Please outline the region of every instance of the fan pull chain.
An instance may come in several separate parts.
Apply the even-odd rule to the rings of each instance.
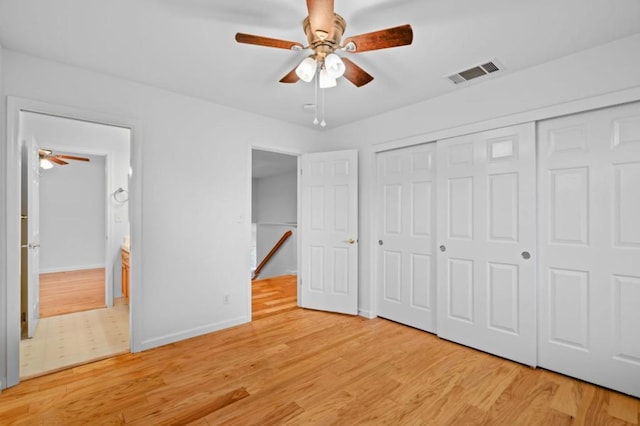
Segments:
[[[322,89],[322,120],[320,124],[321,127],[325,127],[326,126],[325,115],[325,89]]]

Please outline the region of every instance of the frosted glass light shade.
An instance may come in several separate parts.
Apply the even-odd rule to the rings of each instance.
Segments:
[[[331,77],[326,69],[323,68],[320,72],[319,77],[319,87],[323,89],[328,88],[335,87],[337,83],[335,78]]]
[[[325,68],[327,71],[328,75],[334,79],[341,78],[345,71],[345,64],[337,54],[333,53],[327,55],[324,61]]]
[[[43,169],[50,169],[54,167],[51,161],[45,158],[41,159],[40,160],[40,167]]]
[[[307,57],[299,64],[295,71],[297,76],[302,80],[306,82],[310,82],[313,78],[316,72],[317,67],[317,63],[313,58]]]

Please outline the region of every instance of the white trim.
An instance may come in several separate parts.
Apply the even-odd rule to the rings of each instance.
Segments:
[[[140,350],[142,351],[195,337],[210,333],[231,327],[249,322],[252,317],[242,316],[236,318],[206,325],[197,327],[184,331],[169,334],[142,341],[140,345]]]
[[[580,99],[496,118],[467,124],[459,126],[378,143],[373,145],[373,152],[379,152],[416,145],[468,134],[530,122],[534,122],[606,107],[633,102],[640,100],[640,86],[632,88],[587,98]]]
[[[141,347],[143,284],[140,259],[142,254],[142,183],[140,178],[142,171],[142,150],[141,123],[134,119],[120,117],[102,113],[11,96],[7,96],[6,171],[6,214],[5,218],[6,230],[5,254],[6,264],[6,291],[7,297],[5,301],[6,323],[6,369],[7,379],[3,386],[13,386],[19,382],[19,356],[20,320],[20,299],[20,169],[21,165],[20,146],[20,111],[26,111],[80,120],[130,129],[130,159],[134,172],[130,187],[130,224],[132,232],[131,239],[132,253],[131,258],[132,284],[130,298],[130,347],[132,352],[139,351]]]

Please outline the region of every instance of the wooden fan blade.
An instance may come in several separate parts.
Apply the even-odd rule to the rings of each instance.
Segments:
[[[55,156],[58,158],[60,158],[73,160],[84,161],[89,162],[90,160],[89,158],[83,157],[74,156],[68,155],[64,155],[60,154]]]
[[[47,159],[50,161],[59,165],[65,165],[69,164],[69,163],[58,158],[54,157],[48,157]]]
[[[298,49],[303,49],[304,47],[301,43],[290,41],[259,36],[255,35],[248,34],[242,33],[236,33],[235,40],[240,43],[256,45],[290,50],[300,48]]]
[[[280,80],[278,80],[282,83],[296,83],[299,79],[298,75],[296,74],[296,70],[297,66],[296,66],[287,74]]]
[[[345,65],[345,72],[343,76],[345,78],[358,87],[365,85],[372,81],[374,78],[369,74],[357,65],[347,58],[341,58]]]
[[[355,50],[351,51],[356,53],[361,52],[388,48],[406,45],[411,45],[413,38],[413,31],[409,24],[405,25],[350,37],[344,40],[343,45],[346,46],[350,43],[355,44]]]
[[[52,154],[52,152],[51,150],[43,149],[39,149],[39,156],[40,158],[44,158]]]
[[[327,38],[332,39],[332,35],[334,26],[334,0],[307,0],[307,5],[310,27],[314,34],[321,39]]]

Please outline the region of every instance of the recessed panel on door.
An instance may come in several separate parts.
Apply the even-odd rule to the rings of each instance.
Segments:
[[[449,280],[447,284],[448,296],[448,312],[450,318],[469,322],[473,322],[474,318],[473,305],[473,261],[465,259],[449,259]]]
[[[550,208],[551,232],[550,239],[552,243],[565,244],[587,245],[589,240],[588,236],[589,230],[589,170],[586,166],[578,168],[550,170]]]
[[[334,188],[334,211],[333,215],[334,219],[334,232],[348,232],[349,228],[349,216],[350,218],[349,209],[349,189],[348,185],[336,185]]]
[[[431,295],[429,289],[431,288],[432,264],[431,255],[413,253],[411,256],[411,305],[416,308],[425,309],[431,309]]]
[[[616,351],[616,357],[622,360],[632,363],[636,365],[640,365],[640,335],[638,327],[640,324],[640,308],[640,277],[614,275],[613,278],[614,305],[613,309],[614,325],[614,335]]]
[[[489,187],[489,221],[488,230],[489,239],[494,241],[517,242],[518,240],[519,219],[518,204],[518,173],[506,173],[502,174],[489,175],[488,179]]]
[[[384,276],[384,298],[389,301],[397,302],[401,302],[402,296],[402,253],[390,251],[385,251],[383,257],[385,275]]]
[[[488,326],[495,330],[518,335],[519,321],[519,280],[518,265],[513,265],[489,262],[488,267],[488,291],[489,295],[488,322]]]
[[[349,266],[348,268],[349,257],[348,248],[337,247],[339,248],[333,248],[333,272],[332,289],[334,294],[348,294],[348,282],[349,284],[348,276]]]
[[[549,322],[550,341],[557,344],[568,345],[582,349],[587,350],[589,345],[588,339],[589,313],[589,274],[584,271],[579,271],[559,269],[549,269],[549,299],[550,303]]]
[[[402,231],[402,220],[401,213],[402,205],[402,189],[401,185],[396,184],[392,185],[384,185],[384,214],[385,234],[400,234]]]
[[[474,213],[473,202],[473,177],[465,177],[451,178],[448,182],[449,207],[448,212],[449,234],[449,238],[469,239],[473,239],[473,217]]]
[[[615,244],[618,246],[640,248],[640,189],[637,185],[640,180],[640,162],[616,165],[613,167],[614,177],[614,210]]]
[[[427,236],[431,234],[431,229],[432,225],[431,218],[431,211],[433,207],[431,200],[432,200],[432,182],[414,182],[411,186],[411,202],[412,208],[411,213],[411,225],[412,235],[419,236]]]

